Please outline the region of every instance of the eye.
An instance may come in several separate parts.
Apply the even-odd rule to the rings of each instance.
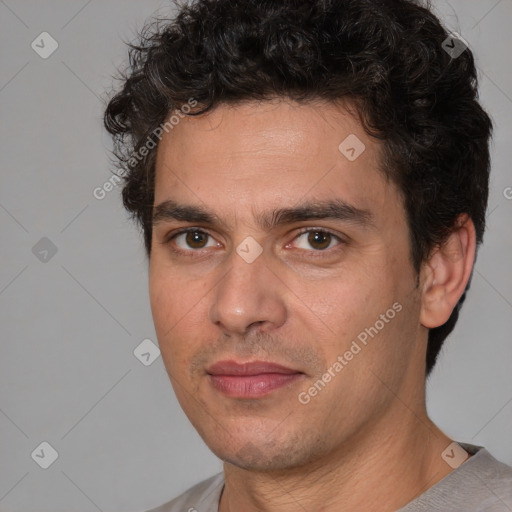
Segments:
[[[181,250],[186,251],[201,249],[218,246],[219,244],[207,233],[198,229],[186,229],[188,230],[183,230],[173,235],[169,241],[174,240],[175,245]],[[211,239],[209,243],[208,239]]]
[[[327,231],[319,229],[308,229],[310,230],[304,231],[295,238],[295,244],[299,249],[310,250],[312,248],[316,251],[323,251],[341,243],[341,239],[337,236]]]

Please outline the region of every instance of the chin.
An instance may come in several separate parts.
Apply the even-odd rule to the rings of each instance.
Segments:
[[[237,467],[250,471],[279,471],[301,466],[311,460],[313,446],[309,451],[304,444],[304,437],[299,438],[290,435],[285,439],[269,439],[268,436],[263,440],[249,434],[243,438],[230,437],[221,439],[217,437],[213,442],[207,438],[203,438],[213,453],[223,461]]]

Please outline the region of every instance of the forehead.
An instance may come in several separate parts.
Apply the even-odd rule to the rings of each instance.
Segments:
[[[249,102],[236,105],[220,105],[212,111],[196,117],[185,117],[162,138],[158,148],[156,168],[155,204],[170,199],[192,203],[204,202],[215,208],[235,207],[245,205],[255,212],[271,203],[275,206],[307,200],[310,195],[318,199],[336,197],[364,209],[383,207],[392,192],[380,169],[381,143],[367,136],[356,116],[339,105],[323,102],[300,104],[290,101],[277,100],[261,102]]]

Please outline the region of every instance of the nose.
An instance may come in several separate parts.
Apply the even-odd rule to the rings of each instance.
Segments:
[[[230,268],[215,288],[213,300],[209,313],[210,321],[217,326],[226,334],[245,335],[251,328],[256,327],[264,331],[270,331],[283,325],[286,320],[287,313],[285,301],[285,286],[267,265],[263,254],[251,263],[247,263],[234,251],[230,263]]]

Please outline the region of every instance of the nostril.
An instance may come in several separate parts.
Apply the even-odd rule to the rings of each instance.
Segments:
[[[265,322],[263,321],[256,321],[252,323],[248,326],[248,329],[252,328],[252,326],[259,325],[259,324],[263,324]]]

